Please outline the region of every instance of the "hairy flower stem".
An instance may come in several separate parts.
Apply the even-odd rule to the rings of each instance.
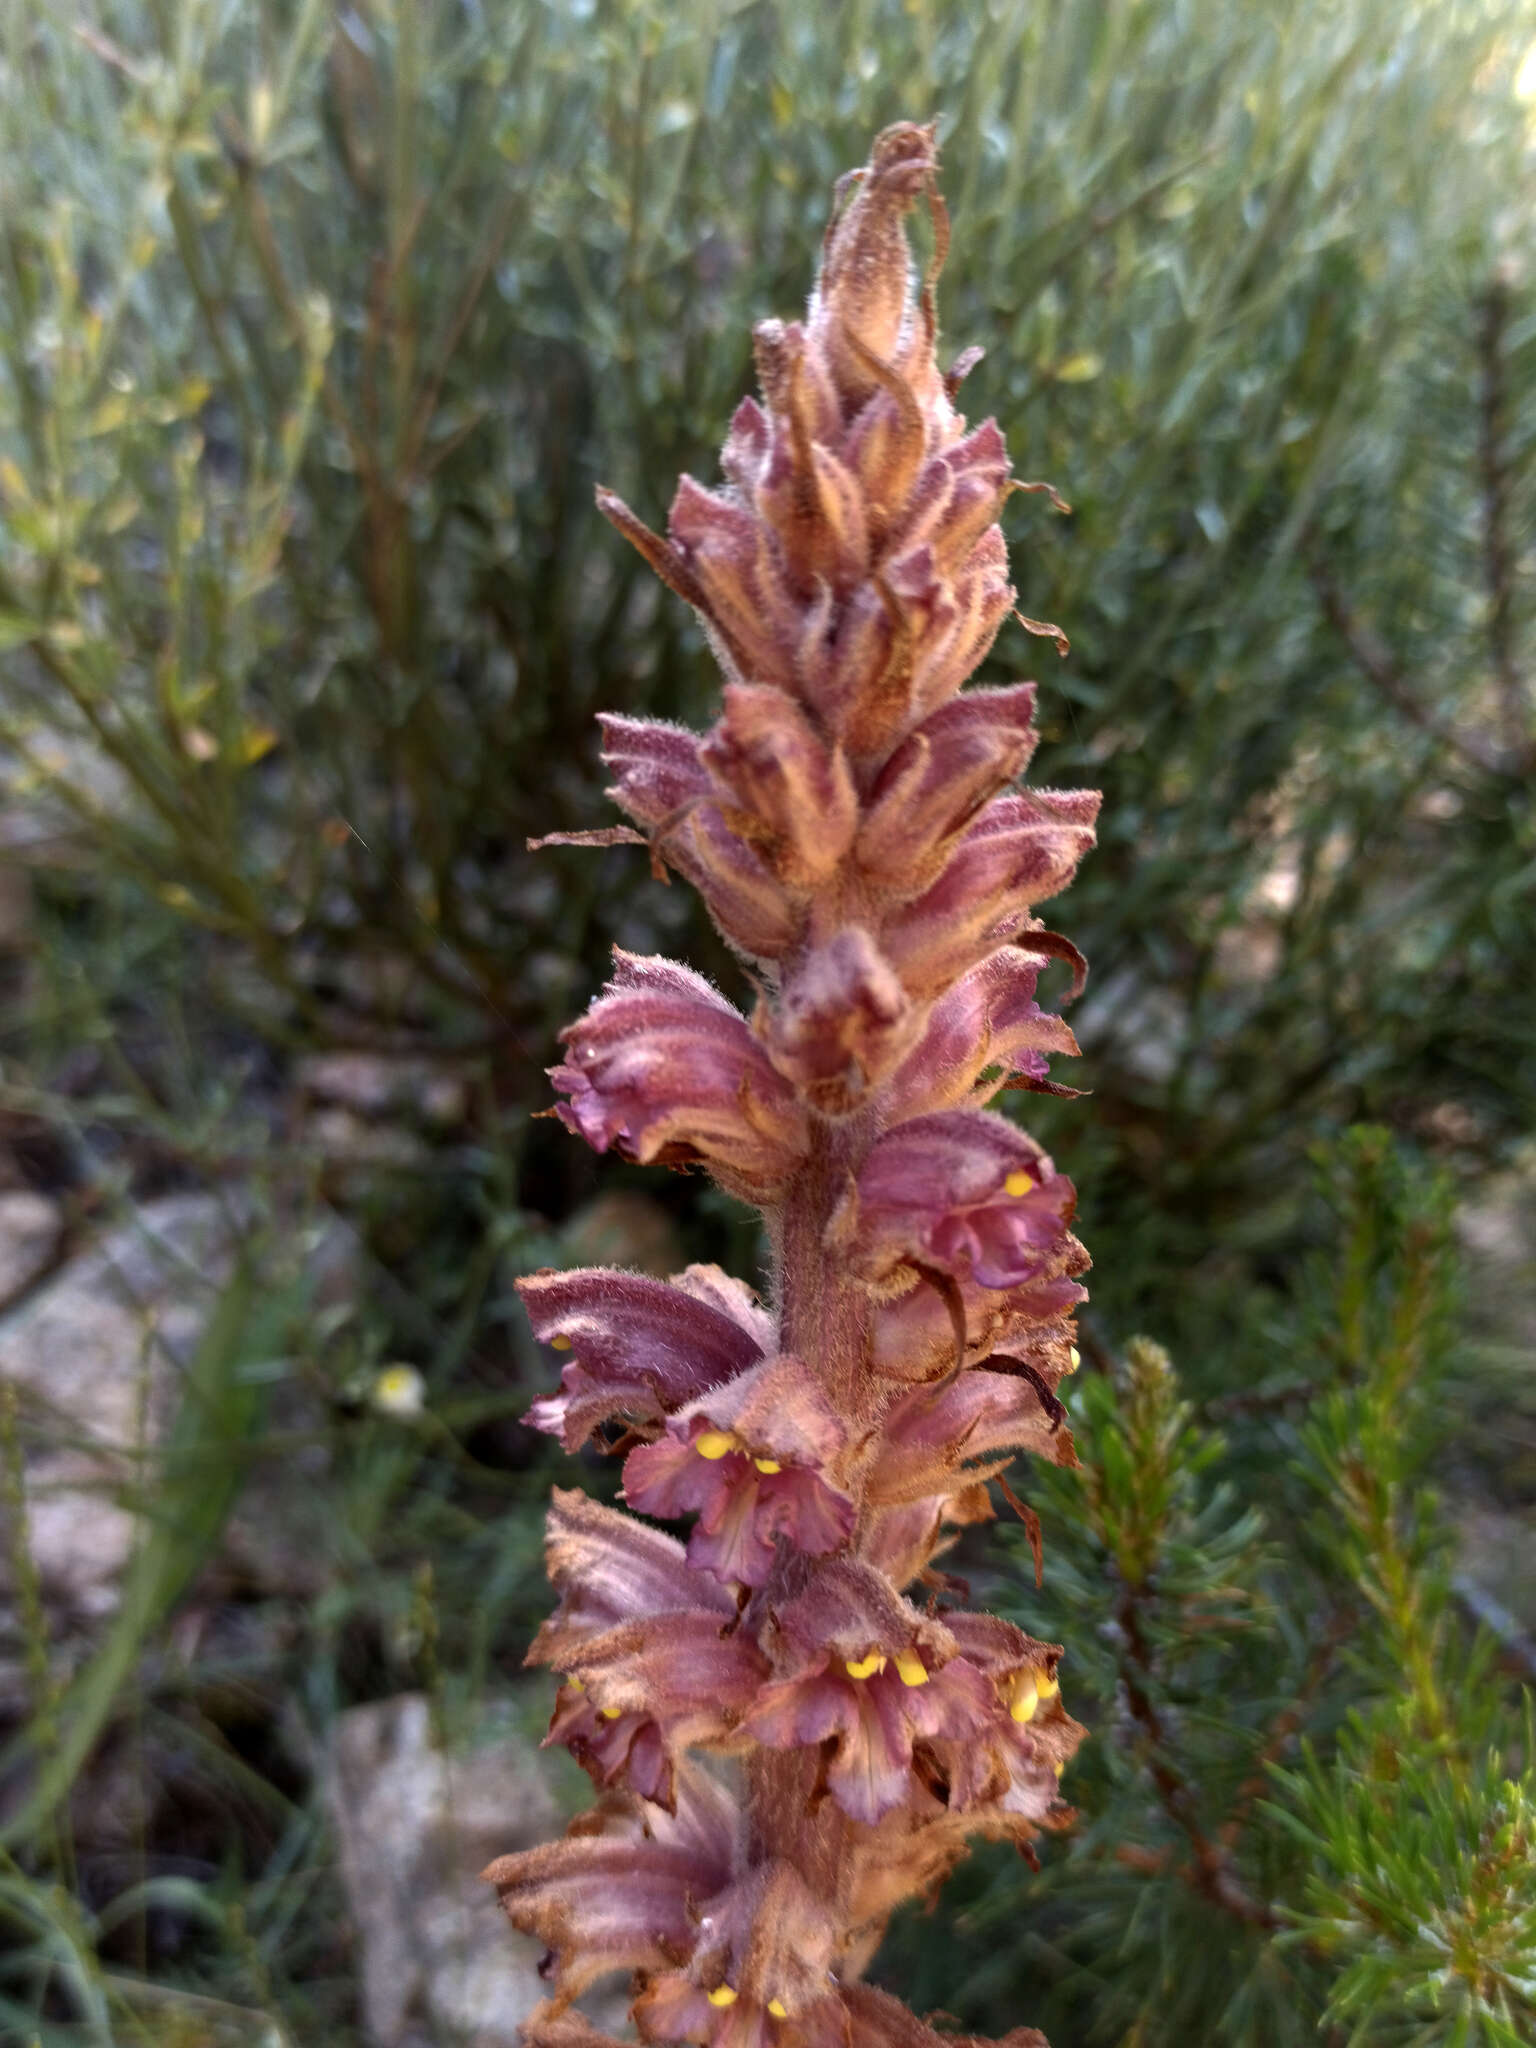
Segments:
[[[876,1133],[875,1111],[840,1121],[813,1119],[805,1163],[789,1187],[772,1226],[782,1347],[812,1364],[834,1408],[857,1429],[862,1421],[859,1364],[867,1351],[869,1297],[823,1249],[826,1230],[850,1179],[864,1162]],[[846,1850],[849,1822],[836,1802],[818,1794],[818,1758],[809,1751],[760,1749],[748,1769],[748,1827],[757,1856],[789,1860],[818,1894],[837,1899],[850,1863]],[[786,1603],[804,1590],[810,1561],[799,1551],[782,1544],[765,1596],[769,1604]]]
[[[857,1427],[872,1392],[859,1370],[866,1353],[871,1298],[839,1262],[828,1258],[823,1244],[836,1209],[867,1157],[877,1132],[877,1105],[837,1123],[813,1118],[804,1165],[786,1189],[784,1204],[772,1223],[782,1348],[811,1364],[837,1411]]]

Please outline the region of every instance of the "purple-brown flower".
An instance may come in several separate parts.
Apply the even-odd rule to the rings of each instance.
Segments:
[[[555,1113],[599,1152],[612,1145],[640,1163],[708,1163],[724,1186],[762,1200],[781,1187],[805,1151],[805,1118],[794,1093],[764,1055],[741,1015],[703,977],[672,961],[644,960],[617,950],[615,978],[584,1016],[562,1034],[567,1060],[549,1073],[566,1098]]]
[[[1074,1190],[1037,1145],[1013,1125],[989,1112],[956,1110],[922,1116],[898,1125],[874,1144],[862,1170],[838,1211],[831,1232],[855,1271],[879,1284],[906,1271],[929,1269],[994,1290],[1007,1289],[1035,1277],[1066,1234],[1075,1203]]]
[[[556,1492],[549,1520],[545,1566],[562,1599],[529,1650],[527,1662],[555,1668],[564,1675],[548,1740],[564,1743],[600,1784],[611,1784],[630,1763],[628,1782],[650,1800],[671,1807],[675,1756],[689,1746],[724,1746],[755,1698],[770,1667],[752,1637],[736,1628],[736,1602],[715,1579],[689,1569],[682,1546],[669,1536],[572,1493]]]
[[[855,1503],[834,1481],[848,1433],[804,1364],[782,1356],[700,1398],[672,1417],[660,1441],[631,1450],[624,1467],[624,1497],[633,1508],[663,1519],[698,1514],[687,1548],[689,1563],[725,1584],[758,1587],[768,1583],[781,1537],[804,1555],[822,1556],[846,1545],[856,1521]]]
[[[987,1521],[1019,1454],[1075,1462],[1062,1388],[1077,1364],[1073,1325],[1088,1257],[1072,1233],[1073,1186],[1027,1133],[986,1106],[1013,1089],[1071,1094],[1048,1064],[1078,1047],[1040,991],[1051,962],[1085,973],[1075,949],[1038,918],[1092,843],[1098,796],[1027,786],[1036,685],[965,688],[1014,607],[999,513],[1015,483],[998,423],[967,424],[955,404],[968,356],[947,371],[938,359],[935,284],[948,238],[932,127],[897,123],[845,185],[806,318],[757,328],[758,387],[730,421],[718,483],[679,480],[662,534],[605,491],[599,506],[699,618],[725,678],[720,714],[707,732],[611,713],[602,719],[612,798],[633,823],[593,837],[636,841],[698,888],[721,935],[748,964],[733,1000],[678,963],[619,955],[614,980],[566,1035],[556,1115],[601,1152],[703,1171],[763,1212],[768,1308],[714,1267],[693,1267],[669,1282],[618,1272],[539,1273],[519,1283],[536,1337],[563,1355],[560,1384],[528,1416],[565,1445],[623,1451],[624,1514],[557,1491],[546,1558],[560,1601],[529,1655],[559,1675],[549,1740],[567,1745],[600,1787],[599,1806],[561,1841],[492,1866],[510,1918],[549,1946],[552,2001],[527,2023],[528,2048],[615,2048],[568,2005],[603,1972],[626,1973],[641,2039],[711,2048],[938,2048],[939,2035],[860,1979],[895,1908],[937,1888],[976,1834],[1023,1843],[1071,1818],[1057,1787],[1083,1732],[1061,1706],[1060,1647],[952,1605],[935,1562],[958,1528]],[[929,209],[936,255],[927,278],[914,277],[905,220],[918,203]],[[1043,2048],[1019,2029],[1002,2048]]]
[[[982,1674],[959,1655],[951,1632],[895,1596],[884,1574],[864,1566],[823,1567],[804,1592],[776,1615],[771,1642],[776,1662],[787,1672],[762,1688],[742,1727],[744,1733],[775,1748],[826,1746],[825,1782],[834,1799],[852,1819],[872,1824],[911,1796],[913,1751],[919,1739],[974,1740],[995,1716],[993,1696]]]
[[[536,1336],[567,1356],[559,1392],[533,1403],[525,1420],[560,1438],[567,1450],[577,1450],[605,1423],[617,1419],[633,1430],[652,1430],[670,1413],[757,1361],[772,1344],[774,1325],[745,1286],[712,1266],[692,1266],[669,1282],[607,1269],[544,1271],[516,1283]]]

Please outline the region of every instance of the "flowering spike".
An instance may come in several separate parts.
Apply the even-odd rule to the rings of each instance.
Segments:
[[[763,1211],[772,1258],[770,1314],[716,1268],[694,1267],[670,1282],[592,1270],[520,1282],[535,1334],[561,1354],[561,1384],[528,1417],[573,1449],[620,1424],[624,1499],[639,1515],[689,1523],[684,1540],[572,1493],[555,1494],[546,1559],[560,1599],[529,1657],[561,1674],[551,1728],[602,1788],[598,1809],[562,1841],[492,1867],[513,1922],[549,1944],[555,1997],[527,2026],[530,2048],[606,2048],[568,2001],[606,1970],[629,1972],[641,2039],[714,2048],[934,2048],[940,2037],[860,1977],[893,1910],[940,1884],[976,1834],[1022,1842],[1069,1819],[1057,1785],[1083,1733],[1061,1704],[1060,1649],[1000,1620],[913,1599],[953,1529],[992,1516],[991,1485],[1019,1452],[1076,1462],[1060,1387],[1078,1363],[1072,1322],[1088,1257],[1071,1233],[1074,1189],[1032,1138],[985,1106],[1005,1087],[1069,1093],[1047,1064],[1078,1049],[1067,1025],[1038,1001],[1043,969],[1081,956],[1037,917],[1092,843],[1098,796],[1020,786],[1034,746],[1034,684],[963,688],[1015,605],[998,515],[1015,483],[996,422],[967,427],[954,402],[971,350],[945,376],[936,357],[935,285],[948,239],[933,127],[897,123],[842,185],[806,319],[762,322],[754,337],[761,400],[744,399],[729,427],[718,488],[681,478],[661,536],[606,491],[598,504],[700,618],[725,676],[723,711],[708,733],[610,713],[601,719],[612,794],[658,865],[694,882],[725,939],[760,968],[751,1020],[687,967],[619,954],[614,980],[566,1035],[557,1115],[600,1151],[703,1170]],[[934,235],[929,274],[915,276],[905,223],[925,200]],[[731,1759],[729,1783],[689,1752]],[[1016,2029],[1004,2048],[1039,2048],[1040,2037]]]

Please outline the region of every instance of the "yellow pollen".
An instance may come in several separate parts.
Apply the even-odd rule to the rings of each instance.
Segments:
[[[1060,1691],[1059,1680],[1042,1667],[1034,1673],[1034,1681],[1039,1697],[1044,1700],[1056,1697]]]
[[[769,2000],[767,2010],[771,2017],[781,2020],[788,2017],[787,2009],[781,2000],[776,1997]]]
[[[1053,1767],[1054,1773],[1058,1780],[1063,1776],[1066,1768],[1066,1760],[1063,1759],[1055,1763]]]
[[[771,1458],[755,1457],[753,1461],[757,1470],[765,1475],[772,1476],[781,1472],[782,1468],[780,1461]]]
[[[576,1677],[567,1677],[562,1682],[573,1691],[580,1694],[585,1692],[584,1682]]]
[[[703,1433],[695,1440],[694,1448],[699,1455],[709,1461],[717,1461],[738,1448],[738,1440],[733,1432],[711,1430]]]
[[[707,2000],[715,2008],[728,2008],[736,2002],[738,1997],[737,1991],[727,1984],[722,1984],[706,1992]]]
[[[572,1347],[572,1341],[567,1335],[559,1334],[551,1339],[551,1348],[557,1351],[569,1351]]]
[[[929,1681],[930,1674],[915,1652],[909,1651],[897,1655],[894,1661],[898,1675],[904,1685],[910,1688],[922,1686]]]
[[[1028,1194],[1033,1188],[1035,1184],[1031,1176],[1023,1170],[1016,1170],[1008,1175],[1005,1182],[1005,1191],[1009,1197],[1020,1198]]]
[[[885,1669],[887,1660],[885,1656],[877,1650],[872,1650],[864,1657],[857,1660],[845,1660],[845,1668],[849,1676],[857,1680],[864,1680]]]
[[[1010,1715],[1017,1723],[1028,1723],[1035,1715],[1039,1702],[1039,1694],[1033,1673],[1021,1672],[1014,1681],[1010,1706]]]
[[[1070,1371],[1075,1372],[1081,1364],[1081,1354],[1079,1348],[1074,1345],[1069,1348]]]
[[[620,1718],[622,1710],[616,1707],[609,1706],[599,1709],[600,1717],[610,1721]]]

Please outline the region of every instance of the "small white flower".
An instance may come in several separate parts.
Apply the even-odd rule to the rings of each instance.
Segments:
[[[419,1371],[409,1363],[396,1363],[381,1369],[373,1380],[370,1397],[374,1407],[383,1413],[400,1418],[412,1417],[421,1413],[425,1404],[426,1384]]]

